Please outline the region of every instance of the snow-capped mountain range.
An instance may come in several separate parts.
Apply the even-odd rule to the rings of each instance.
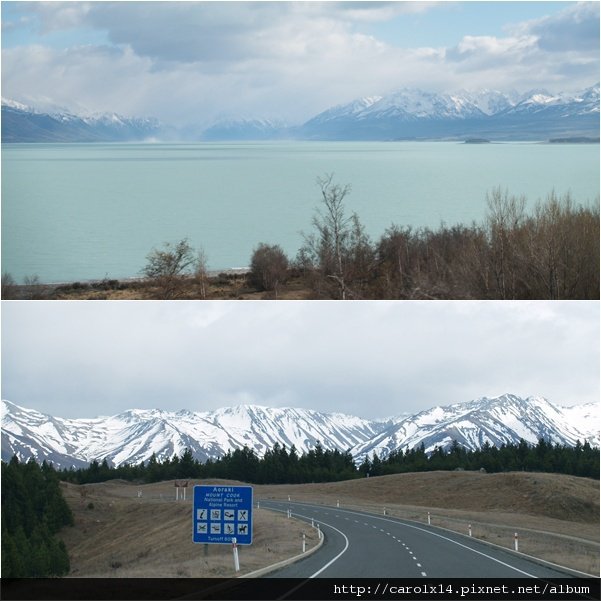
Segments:
[[[305,137],[315,138],[342,139],[463,138],[476,135],[500,139],[542,139],[559,135],[599,135],[599,83],[576,94],[552,94],[544,90],[534,90],[521,95],[514,92],[506,93],[494,90],[462,91],[453,94],[435,93],[412,89],[402,89],[382,97],[370,97],[326,110],[304,124],[301,129]]]
[[[77,115],[64,109],[57,108],[42,110],[10,99],[2,98],[2,142],[101,142],[146,140],[154,138],[163,128],[159,121],[153,118],[125,117],[114,113]]]
[[[553,443],[575,445],[578,440],[599,447],[599,404],[595,403],[570,407],[555,406],[543,398],[531,397],[524,399],[507,394],[494,398],[483,398],[469,402],[434,408],[417,414],[380,421],[372,421],[339,413],[329,414],[304,409],[263,407],[246,405],[205,412],[146,410],[130,410],[114,416],[89,419],[65,419],[44,414],[2,400],[2,460],[9,460],[15,454],[21,459],[49,460],[60,466],[84,466],[95,459],[117,465],[148,460],[154,452],[159,459],[180,455],[188,447],[200,461],[221,456],[229,451],[247,446],[261,456],[277,442],[289,448],[294,445],[299,453],[307,452],[319,441],[324,448],[350,452],[357,462],[374,453],[383,458],[396,449],[412,448],[423,443],[428,453],[438,447],[447,448],[454,440],[472,451],[487,443],[498,446],[504,443],[517,443],[521,438],[534,445],[541,437]]]
[[[77,115],[64,110],[37,109],[9,99],[2,99],[2,142],[143,140],[148,139],[257,140],[292,139],[309,140],[463,139],[476,136],[500,140],[543,140],[556,137],[589,137],[599,139],[599,83],[577,93],[551,93],[545,90],[532,90],[524,94],[491,90],[462,90],[455,93],[437,93],[415,89],[402,88],[383,96],[377,95],[356,99],[349,103],[329,108],[300,125],[290,126],[278,119],[250,118],[221,120],[203,129],[194,124],[177,131],[151,119],[126,118],[114,114],[100,115]]]

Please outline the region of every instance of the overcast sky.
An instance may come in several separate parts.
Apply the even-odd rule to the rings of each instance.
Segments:
[[[599,302],[265,302],[4,302],[2,308],[2,397],[17,404],[62,417],[90,417],[113,414],[132,408],[186,409],[200,411],[241,404],[302,407],[328,412],[343,412],[367,418],[379,418],[510,392],[521,396],[540,395],[559,405],[599,401]]]
[[[309,2],[2,2],[2,96],[39,106],[62,106],[81,113],[114,111],[127,115],[154,116],[171,125],[205,124],[224,117],[275,117],[297,124],[332,106],[364,96],[379,95],[404,87],[417,87],[430,91],[489,88],[524,92],[533,88],[546,88],[552,92],[573,91],[595,84],[599,77],[599,2]]]

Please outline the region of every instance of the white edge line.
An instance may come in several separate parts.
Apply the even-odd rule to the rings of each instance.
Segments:
[[[331,565],[345,553],[349,546],[349,542],[348,539],[344,533],[333,526],[324,522],[321,522],[325,525],[331,528],[341,534],[344,538],[346,542],[343,550],[319,570],[309,577],[311,579],[317,576]]]
[[[536,576],[522,570],[484,553],[445,536],[417,526],[412,525],[402,521],[397,521],[375,515],[371,518],[389,522],[415,529],[450,542],[502,565],[503,565],[528,577],[536,578]],[[357,515],[366,515],[350,510],[342,510]],[[326,566],[316,574],[318,574],[328,566]]]
[[[319,570],[307,578],[311,579],[316,577],[331,565],[337,560],[345,553],[349,546],[349,541],[346,535],[341,531],[332,525],[327,523],[320,520],[319,523],[327,526],[331,528],[341,534],[345,540],[345,546],[341,552],[332,559]],[[298,514],[293,514],[308,520],[312,519],[311,517],[302,515],[297,513]],[[283,512],[283,510],[278,509],[274,508],[264,507],[267,509]],[[326,535],[322,533],[323,537]]]

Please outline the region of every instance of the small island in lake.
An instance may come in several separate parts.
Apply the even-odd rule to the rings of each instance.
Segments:
[[[581,136],[579,137],[572,137],[558,138],[550,139],[548,143],[562,144],[600,144],[600,137],[591,137]]]
[[[469,138],[464,141],[465,144],[486,144],[490,143],[490,140],[483,138]]]

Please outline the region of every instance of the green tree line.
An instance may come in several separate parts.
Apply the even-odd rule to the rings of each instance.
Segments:
[[[505,444],[499,447],[486,443],[479,449],[473,451],[465,449],[455,442],[446,450],[439,448],[427,454],[423,446],[411,449],[394,451],[382,460],[375,453],[356,466],[350,453],[326,449],[319,443],[310,451],[300,454],[294,446],[289,449],[277,443],[260,458],[254,450],[247,447],[230,451],[220,458],[201,462],[194,458],[189,448],[181,455],[159,460],[154,453],[147,462],[111,467],[105,459],[102,463],[95,461],[87,468],[63,470],[60,474],[63,479],[80,484],[104,481],[115,478],[148,482],[187,478],[194,479],[218,478],[239,480],[256,484],[269,484],[327,482],[398,473],[440,470],[484,470],[488,472],[525,471],[561,473],[599,479],[599,449],[587,443],[578,443],[573,447],[549,443],[542,439],[535,445],[530,445],[522,440],[516,444]]]
[[[3,578],[10,577],[16,578],[61,576],[69,573],[69,558],[63,541],[57,538],[56,534],[64,525],[73,525],[73,516],[60,490],[59,475],[51,465],[45,462],[40,465],[33,460],[22,463],[15,457],[8,464],[2,461],[1,470],[2,485],[1,494],[1,566]]]

